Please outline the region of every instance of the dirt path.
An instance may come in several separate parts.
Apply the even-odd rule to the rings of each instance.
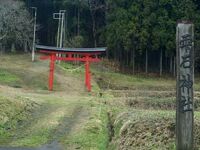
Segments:
[[[76,126],[76,124],[81,124],[81,120],[87,117],[88,115],[88,114],[81,106],[77,106],[77,108],[76,106],[73,113],[72,111],[72,116],[69,117],[65,116],[60,122],[59,126],[55,129],[54,130],[51,134],[51,139],[48,143],[50,144],[46,144],[40,147],[35,148],[21,147],[0,147],[0,150],[69,150],[67,149],[72,150],[70,147],[67,148],[61,145],[59,142],[60,139],[69,135],[70,135],[71,131],[72,133],[74,129],[74,126]],[[26,125],[21,129],[19,130],[18,131],[17,136],[19,137],[14,137],[16,138],[12,140],[14,140],[18,138],[23,135],[19,135],[21,131],[22,134],[23,132],[23,128],[25,131],[28,127],[28,125]],[[40,115],[41,112],[36,115]],[[35,118],[31,121],[35,122],[33,120],[37,118]],[[46,113],[45,115],[47,115]]]
[[[58,142],[53,142],[53,143],[45,145],[41,147],[37,148],[28,148],[18,147],[20,148],[12,147],[4,147],[0,148],[0,150],[62,150],[63,149]]]
[[[5,96],[11,95],[11,97],[22,96],[28,97],[40,105],[40,107],[33,112],[31,116],[28,120],[23,121],[13,132],[13,136],[7,143],[10,147],[0,147],[0,150],[61,150],[72,149],[61,146],[60,141],[64,138],[70,135],[70,133],[77,129],[77,125],[78,126],[84,125],[84,123],[89,117],[89,111],[84,108],[84,96],[88,94],[85,93],[83,81],[79,80],[75,77],[66,74],[61,71],[55,71],[55,77],[60,87],[59,91],[55,91],[51,93],[47,91],[38,91],[37,89],[25,88],[18,88],[18,89],[6,86],[0,86],[0,92]],[[44,63],[39,61],[33,64],[24,59],[24,62],[16,63],[13,65],[8,65],[10,70],[14,69],[19,72],[16,73],[25,75],[23,82],[29,82],[25,80],[26,76],[29,76],[29,81],[34,79],[39,80],[40,76],[48,76],[48,63]],[[26,147],[21,147],[22,144],[28,140],[33,141],[35,137],[43,136],[45,137],[41,140],[41,143],[48,143],[36,148]],[[48,82],[43,80],[47,78],[40,77],[42,78],[41,82],[46,83]],[[6,57],[4,62],[0,65],[3,65],[6,61]],[[40,142],[36,141],[36,145]],[[49,133],[42,133],[46,131]],[[87,103],[87,97],[86,100]]]

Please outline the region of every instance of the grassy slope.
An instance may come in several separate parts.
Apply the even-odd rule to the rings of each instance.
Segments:
[[[117,73],[100,70],[95,66],[93,70],[93,92],[89,94],[83,90],[84,86],[84,65],[79,67],[69,64],[62,64],[60,68],[57,66],[55,79],[56,79],[55,87],[56,91],[52,93],[47,92],[47,85],[48,63],[39,61],[31,64],[29,56],[25,55],[12,56],[3,56],[0,65],[0,108],[5,115],[0,115],[0,144],[14,146],[38,146],[56,140],[66,147],[73,149],[94,149],[98,150],[113,149],[161,149],[162,144],[167,146],[162,149],[175,149],[174,138],[175,106],[175,80],[171,78],[156,78],[141,76],[124,75]],[[197,140],[199,136],[198,128],[200,113],[196,111],[195,116],[196,129],[195,128]],[[197,94],[196,110],[199,110],[199,95]],[[200,86],[195,84],[195,90],[199,92]],[[112,125],[108,128],[109,120]],[[111,140],[108,148],[108,140]],[[200,142],[196,140],[197,146]],[[110,114],[108,119],[107,111]]]
[[[55,87],[54,85],[55,92],[47,92],[48,70],[48,63],[39,61],[32,63],[30,61],[30,56],[26,55],[2,55],[0,63],[0,108],[1,112],[0,119],[0,145],[21,147],[37,146],[57,141],[67,148],[71,147],[71,149],[76,148],[88,150],[89,149],[106,149],[108,138],[106,124],[107,120],[106,111],[103,107],[100,109],[99,104],[101,103],[98,94],[98,87],[94,85],[95,89],[93,93],[89,94],[85,91],[83,83],[85,83],[78,78],[84,79],[82,77],[82,71],[71,72],[71,70],[57,67],[55,75]]]
[[[124,75],[117,73],[110,72],[106,72],[100,73],[102,72],[96,72],[97,76],[97,80],[101,88],[105,89],[105,93],[113,95],[105,101],[108,106],[112,115],[112,120],[114,131],[112,142],[110,144],[109,149],[131,149],[135,150],[140,149],[153,149],[157,150],[164,149],[175,149],[175,102],[175,79],[171,78],[162,78],[158,77],[156,78],[141,76],[136,76]],[[200,124],[199,115],[200,117],[200,112],[197,112],[200,108],[199,104],[200,100],[199,101],[200,96],[199,95],[200,87],[198,83],[199,79],[196,79],[195,86],[195,131],[195,145],[196,149],[200,148],[200,141],[199,143],[200,134],[199,130]]]

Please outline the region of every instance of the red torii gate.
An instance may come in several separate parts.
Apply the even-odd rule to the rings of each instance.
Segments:
[[[36,49],[38,49],[40,53],[43,53],[48,55],[46,56],[41,56],[40,59],[45,60],[49,59],[50,61],[49,81],[49,90],[52,91],[53,89],[54,74],[55,62],[56,60],[67,61],[78,61],[85,62],[85,83],[86,87],[89,92],[91,91],[91,80],[90,67],[90,63],[93,62],[98,62],[101,60],[98,58],[98,54],[99,55],[106,51],[106,48],[61,48],[48,46],[36,45]],[[65,57],[59,57],[55,54],[65,54]],[[75,57],[75,54],[77,54],[81,57]]]

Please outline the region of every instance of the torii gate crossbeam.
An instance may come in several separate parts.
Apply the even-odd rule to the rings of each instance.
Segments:
[[[54,76],[55,62],[56,60],[67,61],[80,61],[85,63],[85,85],[88,91],[90,92],[91,90],[91,82],[90,63],[93,62],[98,62],[101,60],[97,57],[101,54],[106,51],[106,48],[62,48],[52,47],[48,46],[36,45],[36,49],[38,49],[40,53],[43,53],[47,55],[45,56],[41,56],[40,59],[45,60],[50,60],[50,64],[49,79],[49,90],[52,91],[53,89]],[[64,57],[59,57],[55,54],[62,54],[66,56]],[[77,54],[80,56],[78,58],[74,56]]]

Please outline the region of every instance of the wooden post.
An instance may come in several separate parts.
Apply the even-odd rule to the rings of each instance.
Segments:
[[[50,61],[50,66],[49,79],[49,90],[52,91],[53,89],[54,73],[55,63],[55,54],[51,54]]]
[[[89,62],[85,61],[85,85],[87,88],[88,79],[87,74],[88,76],[88,63]]]
[[[193,121],[194,123],[193,114],[193,94],[194,72],[194,27],[192,23],[185,21],[181,21],[183,22],[178,23],[177,28],[176,40],[177,48],[177,92],[176,101],[177,105],[176,114],[176,149],[179,150],[193,150]]]
[[[88,87],[88,92],[91,92],[91,79],[90,66],[90,62],[88,62],[88,85],[87,89]]]
[[[86,56],[85,69],[85,84],[88,91],[89,93],[91,90],[91,82],[90,69],[90,63],[88,59],[89,59],[89,56]]]

